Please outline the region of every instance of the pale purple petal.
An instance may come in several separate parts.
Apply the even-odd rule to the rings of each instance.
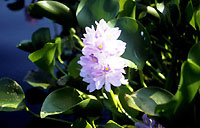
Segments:
[[[105,90],[108,92],[110,92],[111,88],[111,84],[107,81],[105,81]]]
[[[125,61],[120,56],[125,52],[126,44],[126,43],[117,39],[120,35],[121,31],[119,28],[113,28],[109,27],[107,23],[102,19],[98,22],[94,22],[97,26],[95,31],[95,29],[93,25],[91,28],[87,27],[85,28],[86,34],[83,34],[84,38],[82,38],[84,44],[84,48],[82,50],[83,55],[78,62],[82,67],[80,74],[81,77],[83,77],[83,81],[89,83],[87,89],[90,93],[91,92],[97,89],[98,90],[102,88],[104,84],[105,86],[105,90],[109,92],[110,92],[111,88],[111,85],[116,86],[120,86],[125,80],[125,79],[122,73],[125,73],[124,69],[125,65]]]

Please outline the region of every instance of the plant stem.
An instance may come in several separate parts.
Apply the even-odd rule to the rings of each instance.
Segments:
[[[96,127],[93,119],[91,122],[93,128],[97,128]]]
[[[67,124],[72,124],[72,122],[67,121],[59,119],[49,117],[45,117],[44,119],[51,120],[64,123]],[[41,117],[37,114],[36,114],[30,110],[28,109],[30,108],[26,107],[26,111],[28,112],[35,117],[39,118]]]
[[[65,75],[67,75],[67,74],[56,62],[55,64],[56,68],[62,73]]]
[[[143,71],[141,70],[139,70],[139,74],[141,83],[143,86],[144,87],[146,88],[147,86],[144,81]]]

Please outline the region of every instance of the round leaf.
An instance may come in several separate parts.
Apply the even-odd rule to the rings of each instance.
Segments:
[[[16,111],[21,110],[25,108],[25,104],[24,102],[25,96],[23,91],[20,85],[15,81],[8,78],[3,78],[1,79],[0,80],[0,111]]]
[[[117,0],[81,0],[81,1],[78,6],[78,8],[76,12],[77,19],[80,25],[80,26],[84,27],[92,25],[96,21],[100,21],[98,20],[105,19],[103,20],[108,21],[114,18],[117,14],[119,10],[119,1]]]
[[[156,106],[160,104],[162,104],[166,103],[172,99],[173,95],[169,92],[163,89],[155,87],[150,87],[146,88],[143,88],[137,91],[131,95],[125,95],[126,102],[128,106],[137,110],[140,111],[147,113],[151,115],[157,115],[154,111]]]
[[[65,112],[81,101],[81,97],[80,99],[79,94],[75,89],[69,87],[65,87],[65,88],[58,89],[49,94],[45,100],[42,106],[40,114],[41,118],[45,118],[46,116],[51,115],[59,114]]]
[[[29,11],[31,14],[31,15],[39,17],[46,17],[54,21],[63,25],[67,24],[69,25],[70,23],[70,26],[73,22],[72,14],[69,8],[65,5],[59,2],[55,1],[39,1],[39,2],[32,4],[29,6]]]
[[[144,66],[145,62],[147,59],[149,52],[150,45],[150,40],[147,32],[142,25],[138,22],[130,18],[126,17],[122,18],[120,18],[116,20],[112,20],[109,24],[112,26],[119,27],[120,31],[121,29],[121,34],[119,38],[121,40],[125,42],[126,42],[126,48],[125,53],[121,56],[132,61],[137,65],[139,69],[142,69]]]

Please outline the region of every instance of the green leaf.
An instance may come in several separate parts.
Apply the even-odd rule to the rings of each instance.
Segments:
[[[125,97],[126,102],[128,106],[139,111],[141,111],[151,115],[157,115],[154,111],[157,105],[166,103],[172,99],[173,95],[169,92],[161,88],[155,87],[147,87],[149,88],[145,88],[139,89],[139,90],[135,92],[131,95],[126,94]]]
[[[199,30],[200,28],[200,8],[199,8],[196,13],[196,25],[197,23]]]
[[[165,104],[158,105],[155,110],[155,112],[159,114],[161,116],[166,117],[170,119],[177,117],[183,110],[187,108],[187,105],[189,105],[195,96],[200,86],[200,67],[193,62],[189,61],[187,61],[183,63],[181,69],[181,76],[180,80],[179,87],[175,95],[170,101]]]
[[[80,119],[79,121],[74,123],[71,128],[92,128],[92,127],[86,120]]]
[[[26,106],[24,102],[25,96],[23,91],[20,85],[15,81],[11,79],[7,78],[1,78],[0,81],[0,111],[18,111],[24,109]]]
[[[57,45],[57,50],[56,51],[58,59],[62,65],[64,63],[61,58],[62,53],[62,49],[63,43],[61,38],[59,37],[58,36],[55,40],[55,42]]]
[[[200,66],[200,43],[196,44],[194,44],[190,50],[188,56],[188,60],[189,60],[195,63]]]
[[[51,41],[51,37],[49,28],[41,28],[37,30],[32,34],[32,44],[34,49],[37,50],[43,47],[46,43]]]
[[[112,120],[109,120],[106,125],[105,128],[124,128]]]
[[[53,43],[46,43],[43,48],[40,48],[42,49],[36,51],[29,55],[29,59],[40,68],[51,73],[54,77],[54,72],[55,58],[54,58],[57,47],[57,44]]]
[[[39,2],[32,4],[29,6],[29,11],[31,15],[39,17],[45,17],[50,19],[53,20],[53,21],[63,25],[71,25],[73,24],[73,20],[72,13],[69,8],[65,5],[59,2],[55,1],[39,1]]]
[[[78,55],[71,61],[70,62],[68,66],[68,69],[69,75],[73,77],[73,78],[77,78],[78,77],[80,73],[81,65],[80,66],[77,62],[80,60],[80,56],[82,55]]]
[[[27,52],[31,52],[30,53],[35,51],[33,47],[32,41],[28,40],[24,40],[20,42],[16,47]]]
[[[26,75],[24,79],[26,82],[34,87],[41,87],[45,89],[46,89],[50,86],[51,86],[52,81],[51,78],[52,78],[51,74],[42,70],[31,70],[33,71],[29,71]]]
[[[71,109],[73,109],[73,113],[74,112],[82,117],[93,117],[100,116],[102,114],[104,106],[103,108],[103,106],[100,101],[99,101],[95,99],[86,99],[77,104]]]
[[[120,88],[118,89],[120,89],[118,97],[123,109],[132,117],[136,117],[139,113],[137,110],[137,109],[130,107],[127,105],[127,102],[125,98],[126,95],[131,95],[132,92],[125,86],[120,86]]]
[[[189,23],[196,31],[195,18],[195,13],[193,13],[192,18]]]
[[[49,115],[53,115],[62,113],[67,111],[77,104],[77,103],[81,102],[81,97],[80,99],[79,94],[75,89],[68,87],[63,87],[65,88],[58,89],[49,94],[46,98],[42,106],[40,114],[41,118],[44,118]]]
[[[138,22],[130,18],[124,17],[125,18],[120,18],[116,20],[112,20],[109,24],[112,26],[119,27],[120,31],[121,29],[121,34],[119,38],[121,40],[125,42],[126,42],[126,48],[125,53],[121,56],[132,61],[137,65],[139,69],[142,69],[148,57],[150,45],[150,40],[147,32],[142,25]]]
[[[192,1],[190,0],[187,5],[185,10],[186,16],[187,23],[188,21],[189,23],[192,19],[193,15],[193,10],[194,12],[193,8]]]
[[[76,12],[77,19],[80,26],[83,27],[90,26],[96,22],[94,21],[100,21],[98,20],[105,19],[103,20],[108,21],[112,19],[117,15],[119,8],[119,1],[117,0],[81,0],[81,1],[78,6],[78,8]]]
[[[120,0],[120,11],[118,15],[118,17],[122,17],[126,16],[131,17],[134,19],[135,19],[136,9],[136,4],[134,0]]]

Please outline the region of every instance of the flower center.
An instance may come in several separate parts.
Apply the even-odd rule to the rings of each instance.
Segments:
[[[102,45],[99,45],[99,49],[103,48],[102,47]]]
[[[90,56],[93,61],[97,63],[98,63],[98,58],[96,57],[92,54]]]
[[[104,72],[109,72],[110,70],[110,68],[108,64],[105,68],[104,66]]]

